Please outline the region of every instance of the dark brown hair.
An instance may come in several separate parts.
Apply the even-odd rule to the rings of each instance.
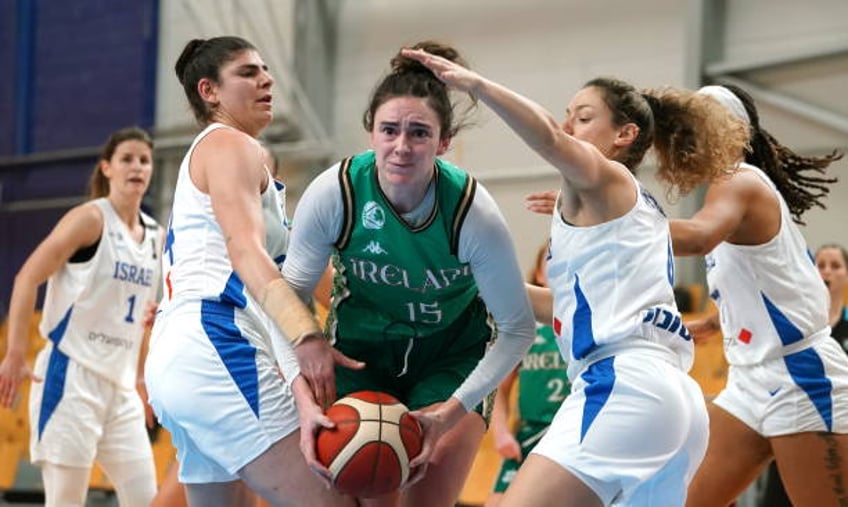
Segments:
[[[440,121],[441,139],[453,138],[459,131],[469,125],[465,118],[457,120],[457,104],[452,101],[447,86],[434,75],[427,67],[415,60],[402,56],[399,51],[391,60],[391,71],[377,85],[371,95],[368,107],[363,116],[363,125],[367,131],[372,132],[375,113],[380,106],[392,98],[409,96],[427,99],[429,105],[436,113]],[[429,53],[440,56],[467,67],[456,49],[434,41],[423,41],[414,45],[411,49],[422,49]],[[477,104],[477,100],[469,94],[471,105],[459,115],[465,117]]]
[[[153,142],[148,133],[144,130],[138,127],[130,127],[113,132],[101,149],[97,162],[89,178],[88,187],[88,194],[91,199],[108,196],[110,187],[108,178],[104,175],[101,169],[101,162],[111,160],[118,146],[124,142],[133,140],[143,142],[153,149]]]
[[[205,78],[219,84],[219,74],[222,66],[235,58],[243,51],[256,49],[251,43],[242,38],[234,36],[223,36],[209,39],[193,39],[186,44],[175,65],[175,72],[183,88],[195,117],[200,124],[206,124],[211,120],[213,112],[209,105],[202,99],[197,89],[200,80]]]
[[[813,206],[824,208],[823,198],[829,193],[829,186],[837,181],[837,178],[828,178],[821,176],[803,174],[811,171],[822,175],[832,162],[841,158],[843,154],[836,150],[827,155],[819,157],[803,157],[779,142],[768,132],[760,126],[759,116],[752,97],[743,88],[725,83],[723,87],[731,91],[743,104],[750,120],[751,146],[745,153],[746,162],[763,170],[775,184],[788,206],[795,222],[803,224],[801,215]]]

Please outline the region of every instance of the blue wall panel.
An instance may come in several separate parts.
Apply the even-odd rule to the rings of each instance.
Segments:
[[[27,200],[30,206],[39,199],[82,196],[95,159],[94,155],[81,157],[78,152],[59,155],[63,150],[99,147],[114,130],[131,125],[153,127],[155,104],[155,77],[158,30],[158,0],[0,0],[0,161],[0,237],[5,238],[0,254],[0,306],[7,306],[15,274],[31,251],[49,232],[66,209],[51,207],[18,212],[15,205]],[[29,155],[44,161],[18,161]]]
[[[0,157],[13,153],[15,144],[14,139],[14,129],[15,115],[14,102],[15,82],[11,77],[16,75],[15,68],[15,38],[17,33],[16,26],[16,17],[15,2],[11,0],[2,0],[0,4],[0,76],[4,76],[0,81]]]
[[[152,125],[148,96],[156,92],[148,80],[151,67],[155,69],[155,55],[147,54],[153,2],[133,0],[43,0],[39,5],[35,55],[37,71],[34,81],[35,99],[33,106],[33,151],[49,151],[73,147],[98,145],[115,129],[133,124],[148,128]]]

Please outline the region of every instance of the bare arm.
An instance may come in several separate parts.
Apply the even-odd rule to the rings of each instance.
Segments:
[[[595,189],[605,185],[610,178],[619,179],[626,177],[623,167],[610,161],[592,144],[577,139],[567,134],[552,115],[537,103],[460,65],[422,50],[403,49],[403,56],[415,59],[432,70],[437,77],[452,87],[473,94],[486,104],[534,150],[559,170],[568,186],[576,190],[586,190]]]
[[[712,183],[707,190],[702,207],[689,219],[679,219],[669,220],[674,254],[680,256],[706,255],[720,243],[733,235],[745,218],[752,195],[749,189],[735,175]]]
[[[537,322],[544,323],[550,325],[553,321],[553,299],[551,289],[547,287],[541,287],[529,284],[525,284],[529,299]]]
[[[509,418],[509,400],[512,389],[517,379],[517,371],[513,370],[502,382],[497,389],[491,416],[491,426],[495,448],[502,457],[519,461],[521,460],[521,450],[519,445],[511,431],[508,424]]]
[[[75,252],[81,248],[94,244],[101,235],[103,227],[103,215],[95,204],[87,203],[70,210],[32,253],[16,275],[10,303],[6,354],[0,366],[0,406],[9,407],[13,402],[21,381],[27,378],[33,378],[25,362],[25,358],[28,346],[29,328],[36,302],[38,288],[63,267]]]
[[[210,196],[215,217],[223,233],[232,266],[250,293],[262,306],[294,348],[303,375],[310,384],[318,403],[325,405],[331,403],[335,397],[332,352],[312,314],[281,276],[276,265],[264,249],[265,227],[261,206],[260,191],[264,185],[271,184],[263,167],[263,158],[254,141],[245,134],[231,129],[219,129],[212,132],[198,144],[192,160],[191,175],[201,189],[205,186]],[[285,344],[273,342],[276,351],[286,355],[289,349]],[[289,375],[286,380],[293,383],[294,379]]]

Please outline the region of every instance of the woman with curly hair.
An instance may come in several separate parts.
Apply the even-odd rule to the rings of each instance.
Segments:
[[[717,302],[729,369],[727,386],[710,405],[710,440],[705,460],[692,482],[687,507],[724,506],[731,502],[774,459],[794,506],[844,505],[848,500],[848,362],[838,343],[831,339],[828,318],[828,292],[796,223],[809,207],[820,206],[833,180],[819,174],[842,154],[835,152],[823,157],[801,157],[780,143],[760,126],[758,112],[751,97],[737,86],[706,86],[697,93],[710,97],[748,125],[752,137],[749,149],[738,152],[738,169],[708,185],[701,209],[690,219],[671,221],[674,250],[676,255],[705,255],[710,296]]]
[[[667,89],[642,93],[623,81],[605,78],[591,80],[571,99],[562,125],[535,102],[475,73],[427,52],[408,50],[403,53],[422,62],[450,86],[471,93],[497,113],[530,146],[559,171],[562,179],[551,228],[551,249],[547,272],[551,289],[528,287],[538,320],[552,322],[559,347],[566,361],[573,392],[563,401],[548,430],[525,461],[502,499],[503,506],[559,505],[564,506],[638,505],[643,506],[683,505],[690,481],[706,450],[708,423],[705,404],[699,387],[687,374],[692,362],[693,344],[674,302],[672,253],[668,220],[657,202],[632,174],[652,144],[659,152],[660,175],[678,192],[686,192],[697,185],[724,176],[748,141],[746,126],[709,98],[679,90]]]

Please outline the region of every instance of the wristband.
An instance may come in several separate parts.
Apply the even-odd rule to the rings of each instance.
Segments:
[[[289,340],[293,348],[317,333],[322,333],[313,315],[293,290],[283,278],[276,278],[266,285],[259,303],[262,308],[274,321],[277,326]]]

